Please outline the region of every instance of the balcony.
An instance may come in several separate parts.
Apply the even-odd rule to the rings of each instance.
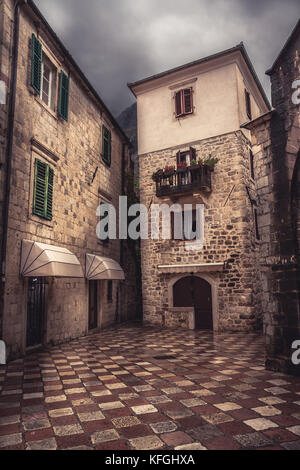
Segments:
[[[196,165],[192,167],[189,167],[166,170],[158,170],[153,176],[153,178],[156,183],[156,193],[157,197],[169,196],[196,192],[200,191],[210,193],[212,189],[211,184],[211,175],[213,168],[206,165]]]

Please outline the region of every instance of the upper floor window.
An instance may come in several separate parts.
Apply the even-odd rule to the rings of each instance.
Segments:
[[[56,76],[56,70],[49,60],[44,56],[42,63],[42,68],[41,72],[42,76],[42,80],[40,93],[40,97],[45,104],[50,108],[54,110],[55,106],[55,102]]]
[[[193,90],[192,88],[188,88],[179,91],[175,93],[175,111],[176,117],[181,117],[189,114],[193,114]]]
[[[103,124],[103,137],[102,154],[102,158],[107,165],[110,166],[111,164],[111,133]]]
[[[32,38],[32,50],[31,73],[31,85],[46,105],[54,111],[57,97],[57,69],[43,52],[43,47],[41,43],[33,33]],[[60,75],[59,86],[58,115],[67,121],[68,119],[69,95],[69,77],[61,70]]]
[[[245,100],[246,108],[247,118],[248,116],[249,120],[252,120],[252,114],[251,101],[251,97],[250,93],[246,90],[245,91]]]

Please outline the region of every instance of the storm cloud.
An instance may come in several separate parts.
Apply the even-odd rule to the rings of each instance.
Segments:
[[[299,0],[263,0],[259,1],[235,0],[88,0],[36,0],[37,5],[114,115],[118,115],[122,110],[135,101],[127,87],[127,83],[149,76],[234,46],[243,41],[266,92],[270,94],[269,78],[265,76],[265,71],[271,66],[296,23],[299,15]]]

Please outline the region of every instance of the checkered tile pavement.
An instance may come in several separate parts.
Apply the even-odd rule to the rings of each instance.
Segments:
[[[49,348],[0,368],[0,449],[23,450],[64,449],[139,450],[265,449],[300,450],[300,378],[264,371],[264,353],[263,338],[255,334],[218,334],[178,330],[165,330],[129,325],[111,329],[61,346]],[[162,360],[154,357],[171,354],[176,359]]]

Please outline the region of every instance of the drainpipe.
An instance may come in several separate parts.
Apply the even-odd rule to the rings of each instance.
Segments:
[[[9,214],[10,191],[11,179],[12,159],[13,141],[16,93],[17,76],[18,56],[19,30],[19,19],[21,6],[28,2],[26,0],[18,0],[14,9],[14,21],[13,44],[12,51],[11,76],[9,106],[6,152],[6,181],[4,198],[3,221],[2,244],[1,251],[2,255],[1,264],[1,286],[0,307],[0,311],[3,312],[4,296],[4,287],[6,280],[6,258],[8,230]],[[2,334],[2,322],[1,320],[0,329],[0,337]]]

